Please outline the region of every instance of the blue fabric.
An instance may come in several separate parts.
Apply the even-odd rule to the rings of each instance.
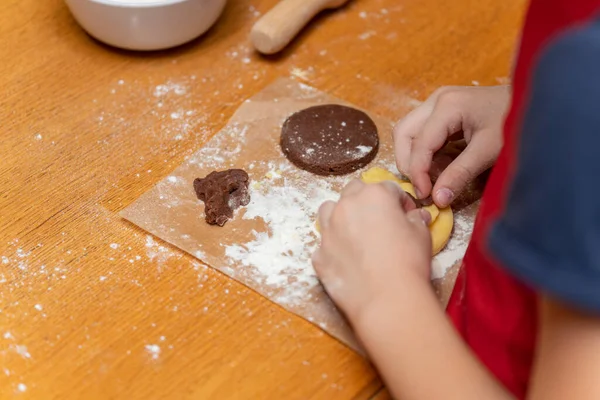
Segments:
[[[525,111],[517,154],[516,174],[512,180],[505,210],[492,227],[487,242],[493,255],[509,272],[535,290],[584,311],[600,313],[600,20],[564,33],[551,42],[541,55],[532,77],[528,107]]]

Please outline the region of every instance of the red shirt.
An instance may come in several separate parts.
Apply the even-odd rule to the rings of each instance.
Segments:
[[[535,348],[538,316],[537,297],[535,292],[507,273],[503,267],[493,260],[486,246],[487,238],[491,224],[504,210],[508,189],[515,171],[516,147],[519,137],[523,112],[527,104],[531,74],[540,53],[550,41],[566,29],[591,19],[600,6],[600,0],[532,0],[527,15],[513,81],[513,92],[512,105],[504,126],[504,147],[490,176],[482,200],[471,242],[464,259],[447,311],[460,334],[490,371],[518,398],[525,398],[527,391]]]

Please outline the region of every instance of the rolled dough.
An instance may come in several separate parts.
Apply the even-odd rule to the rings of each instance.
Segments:
[[[432,256],[436,255],[445,247],[449,240],[452,232],[454,219],[451,208],[447,207],[440,210],[435,204],[430,204],[432,205],[421,207],[430,213],[431,217],[429,228],[432,240]],[[393,181],[399,184],[402,189],[413,196],[416,196],[413,185],[410,182],[402,180],[389,171],[379,167],[373,167],[361,174],[361,180],[368,184],[378,183],[386,180]],[[316,227],[317,231],[321,230],[317,220]]]
[[[379,148],[379,139],[376,126],[372,119],[365,113],[357,109],[335,104],[327,104],[307,108],[291,115],[284,123],[282,127],[280,143],[284,155],[293,163],[300,168],[319,175],[343,175],[357,170],[365,166],[375,158]]]

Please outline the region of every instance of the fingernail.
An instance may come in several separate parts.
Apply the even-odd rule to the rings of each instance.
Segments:
[[[436,191],[436,199],[437,204],[442,206],[445,207],[449,205],[452,201],[454,197],[453,193],[450,189],[446,188],[442,188]]]
[[[414,187],[415,194],[417,198],[417,199],[421,199],[422,197],[422,195],[420,191],[417,187]]]
[[[415,209],[407,214],[407,218],[413,223],[421,223],[425,225],[426,226],[428,226],[431,221],[431,215],[426,210],[420,209]]]
[[[420,210],[420,214],[423,221],[427,227],[431,222],[431,215],[427,210],[421,209]]]

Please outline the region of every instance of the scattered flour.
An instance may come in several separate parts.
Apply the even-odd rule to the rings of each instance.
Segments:
[[[300,82],[299,81],[298,86],[301,90],[302,89],[303,94],[303,98],[307,99],[312,97],[313,96],[318,95],[318,90],[313,87]]]
[[[372,149],[372,147],[370,146],[366,146],[360,145],[355,148],[360,152],[361,157],[362,156],[363,156],[370,152]]]
[[[167,95],[172,93],[179,96],[185,95],[187,92],[187,87],[181,84],[176,83],[169,81],[168,83],[162,84],[156,86],[153,93],[155,97],[163,97]]]
[[[295,67],[290,68],[290,75],[293,77],[301,79],[307,81],[311,78],[313,71],[313,67],[309,67],[308,69],[303,69]]]
[[[370,38],[371,37],[376,35],[376,31],[370,30],[368,31],[363,33],[358,36],[359,39],[362,40],[366,40]]]
[[[29,359],[31,358],[31,354],[28,351],[27,347],[24,345],[11,345],[10,347],[18,354],[22,356],[24,358]]]
[[[194,254],[194,256],[201,260],[206,260],[206,255],[203,251],[197,250]]]
[[[363,157],[372,150],[372,146],[367,146],[359,145],[361,146],[357,146],[355,151],[347,150],[346,153],[348,155],[353,159],[358,159]]]
[[[155,344],[149,344],[144,347],[151,356],[153,360],[155,360],[159,358],[161,351],[161,347]]]
[[[152,261],[156,260],[159,264],[159,266],[164,262],[170,258],[179,254],[166,247],[161,245],[157,243],[151,235],[146,235],[146,250],[148,258]]]
[[[208,167],[222,167],[225,161],[232,163],[236,160],[243,146],[246,142],[246,134],[249,129],[247,125],[234,124],[224,129],[220,134],[215,136],[190,159],[189,163],[201,165]],[[231,143],[235,143],[235,148],[226,148],[225,143]],[[230,140],[235,137],[234,141]]]

